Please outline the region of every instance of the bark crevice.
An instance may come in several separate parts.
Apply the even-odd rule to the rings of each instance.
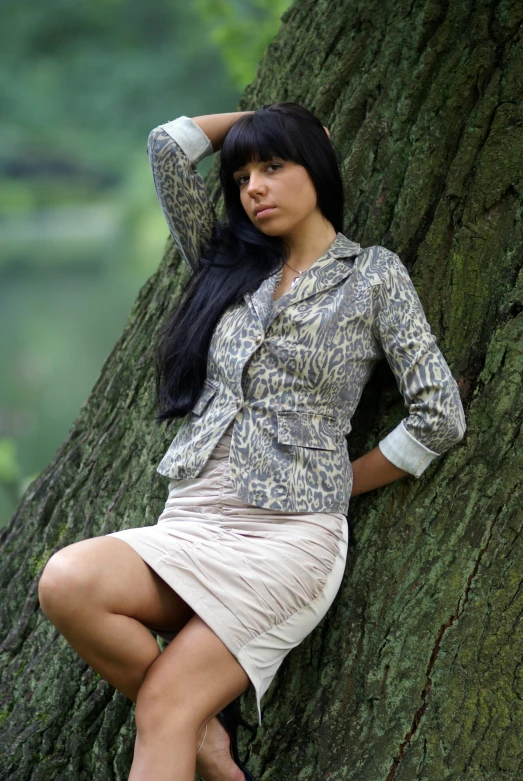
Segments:
[[[466,606],[472,582],[478,571],[482,559],[489,547],[492,537],[494,528],[500,515],[509,503],[519,485],[515,485],[509,493],[504,504],[500,506],[490,526],[485,544],[480,550],[474,564],[472,572],[468,576],[464,593],[459,597],[455,611],[440,628],[436,639],[426,672],[426,683],[421,693],[422,704],[417,709],[413,717],[411,726],[400,745],[385,781],[391,781],[395,776],[400,763],[421,721],[427,706],[432,684],[431,673],[435,666],[444,634],[462,615]],[[486,727],[485,732],[489,731]],[[468,768],[464,767],[464,771]]]

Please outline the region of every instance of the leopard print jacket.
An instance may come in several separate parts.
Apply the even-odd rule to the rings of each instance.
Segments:
[[[393,371],[409,414],[378,445],[387,459],[418,478],[433,460],[463,438],[467,425],[456,382],[437,344],[407,270],[397,255],[380,245],[363,248],[339,232],[329,248],[277,302],[272,297],[281,279],[282,269],[263,281],[254,293],[246,293],[242,302],[229,307],[218,322],[211,341],[205,386],[192,411],[187,416],[156,470],[174,482],[198,476],[225,430],[233,423],[229,463],[231,478],[238,496],[251,505],[290,512],[348,512],[353,478],[346,438],[363,389],[378,361],[385,358]],[[194,121],[184,116],[151,130],[147,149],[158,198],[176,246],[190,269],[197,270],[200,244],[209,238],[215,214],[196,163],[214,151],[208,138]]]

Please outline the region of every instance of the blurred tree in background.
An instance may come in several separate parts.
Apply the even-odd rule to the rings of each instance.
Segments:
[[[168,232],[156,199],[145,150],[149,129],[182,114],[194,115],[235,110],[242,89],[253,79],[259,59],[278,28],[288,0],[248,0],[225,2],[197,0],[192,4],[163,0],[148,5],[141,0],[92,0],[74,5],[67,0],[20,3],[9,0],[3,4],[3,24],[0,30],[0,99],[4,110],[0,136],[0,527],[6,524],[25,488],[51,459],[67,433],[127,319],[138,290],[160,263]],[[199,166],[205,175],[210,159]]]
[[[211,39],[219,48],[227,65],[230,77],[235,85],[241,92],[253,78],[258,63],[267,47],[272,40],[279,25],[281,16],[289,5],[289,0],[255,0],[248,2],[241,0],[193,0],[193,5],[201,17],[211,29]]]

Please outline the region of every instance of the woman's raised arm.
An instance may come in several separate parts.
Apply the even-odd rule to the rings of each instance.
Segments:
[[[201,246],[210,239],[215,219],[213,206],[207,194],[203,180],[196,167],[200,160],[218,150],[227,132],[239,117],[252,112],[233,112],[191,118],[183,116],[154,128],[149,135],[147,150],[152,170],[156,192],[172,237],[186,264],[193,273],[197,272]]]
[[[247,111],[243,112],[235,112],[207,115],[200,116],[193,118],[193,122],[197,124],[207,137],[212,145],[214,153],[219,150],[227,133],[235,122],[242,116],[254,113],[253,111]]]

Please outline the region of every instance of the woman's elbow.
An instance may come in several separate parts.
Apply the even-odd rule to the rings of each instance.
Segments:
[[[455,409],[455,413],[447,419],[447,427],[448,447],[458,444],[465,436],[467,429],[467,425],[464,411],[462,407]]]

